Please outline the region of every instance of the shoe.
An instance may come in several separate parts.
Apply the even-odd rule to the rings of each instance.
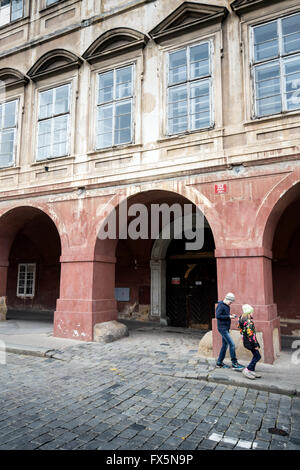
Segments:
[[[218,363],[217,362],[216,367],[221,368],[229,368],[231,367],[223,363]]]
[[[255,376],[246,368],[244,368],[242,372],[243,375],[247,378],[251,380],[255,380]]]
[[[256,372],[254,371],[248,371],[256,378],[261,378],[262,376]]]
[[[235,369],[244,369],[245,366],[242,365],[237,362],[238,363],[232,363],[232,368]]]

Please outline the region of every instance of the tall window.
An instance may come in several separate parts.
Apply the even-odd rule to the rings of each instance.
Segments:
[[[173,134],[210,127],[212,124],[211,101],[211,93],[212,79],[211,75],[210,44],[208,41],[194,46],[191,46],[169,53],[168,74],[168,133]]]
[[[10,166],[14,163],[15,144],[16,140],[17,118],[18,104],[18,100],[14,100],[0,104],[0,167],[5,167]]]
[[[98,91],[97,114],[97,139],[96,148],[104,148],[132,142],[132,118],[133,96],[133,73],[134,67],[132,65],[119,68],[104,73],[100,73],[98,77]]]
[[[35,293],[35,280],[36,268],[36,264],[32,263],[33,264],[18,264],[18,271],[17,292],[17,296],[24,297],[33,297]]]
[[[11,22],[15,20],[19,19],[23,17],[23,0],[0,0],[0,26],[2,26]]]
[[[255,102],[256,116],[260,117],[300,109],[300,13],[275,20],[252,28],[253,60],[253,78],[255,86]]]
[[[62,0],[46,0],[46,6],[49,6],[55,3],[58,3]]]
[[[39,98],[38,137],[37,160],[41,160],[51,158],[63,156],[68,154],[69,134],[70,104],[70,98],[71,84],[67,84],[40,93]]]

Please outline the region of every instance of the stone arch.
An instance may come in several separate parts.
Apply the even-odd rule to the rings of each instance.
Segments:
[[[115,28],[105,32],[94,41],[83,54],[83,58],[92,63],[105,58],[110,57],[131,51],[141,49],[146,45],[149,39],[147,36],[140,32],[130,28],[123,27],[119,28]]]
[[[269,193],[262,203],[259,211],[257,215],[253,230],[253,236],[259,240],[261,246],[268,250],[271,250],[272,246],[275,229],[280,218],[286,208],[300,197],[300,174],[297,172],[290,174],[279,183],[270,194]]]
[[[178,187],[178,183],[168,182],[164,182],[164,185],[156,184],[134,187],[120,193],[112,195],[106,202],[102,204],[102,209],[98,212],[98,216],[93,229],[94,235],[94,240],[92,241],[94,248],[94,256],[99,250],[107,253],[106,247],[101,249],[98,238],[98,234],[108,216],[111,210],[116,210],[121,203],[134,197],[139,194],[145,194],[154,191],[168,192],[183,197],[195,205],[202,212],[212,231],[216,245],[216,249],[220,238],[220,229],[219,216],[218,212],[214,209],[213,204],[195,188],[184,184]],[[114,249],[113,244],[107,244],[110,248]],[[109,253],[114,256],[113,252]]]
[[[95,226],[95,232],[96,238],[94,248],[94,260],[98,263],[106,263],[108,272],[117,261],[117,249],[119,240],[101,239],[97,238],[100,228],[104,227],[112,211],[118,211],[121,205],[127,200],[129,208],[130,203],[143,202],[150,204],[155,202],[159,199],[164,200],[165,196],[171,205],[176,201],[176,197],[180,198],[181,203],[190,203],[199,208],[206,222],[206,226],[211,228],[214,240],[215,238],[214,228],[209,224],[211,220],[217,220],[213,205],[197,190],[192,191],[191,188],[182,186],[179,191],[178,183],[175,188],[171,182],[163,185],[152,185],[145,188],[141,187],[130,188],[128,192],[124,191],[121,193],[113,195],[104,202],[98,214],[98,220]],[[166,263],[165,259],[167,250],[171,240],[156,240],[151,251],[148,259],[150,262],[150,299],[151,311],[150,315],[161,317],[163,323],[166,318],[165,303],[166,305],[166,293],[164,289],[164,285],[166,281]],[[154,313],[154,305],[158,304],[153,299],[158,292],[162,294],[159,299],[159,305]],[[114,282],[117,281],[119,271],[115,271],[117,276]],[[174,222],[170,227],[173,234]],[[212,225],[218,227],[216,223]],[[97,291],[96,285],[94,290]],[[206,210],[204,214],[204,206]],[[146,250],[148,250],[148,244]],[[111,272],[110,276],[112,280]]]
[[[40,311],[54,312],[56,301],[59,296],[60,274],[60,258],[62,250],[61,237],[57,226],[50,214],[46,211],[34,206],[25,205],[10,208],[3,213],[0,218],[0,294],[7,297],[9,308],[20,310],[24,313]],[[34,267],[33,281],[35,286],[32,293],[27,297],[28,292],[19,292],[19,272],[26,264],[26,269]]]
[[[47,52],[40,57],[30,69],[27,74],[32,80],[37,80],[41,78],[46,77],[71,70],[75,68],[79,68],[82,62],[81,58],[72,52],[68,51],[64,49],[56,49]]]
[[[7,248],[9,248],[9,240],[14,237],[23,224],[32,219],[39,214],[45,214],[51,221],[55,227],[61,241],[61,247],[63,248],[67,241],[62,232],[62,228],[59,222],[58,216],[52,211],[52,214],[46,207],[40,208],[41,207],[26,204],[26,205],[10,207],[0,214],[0,259],[3,259],[3,256]],[[6,237],[8,241],[4,241]]]

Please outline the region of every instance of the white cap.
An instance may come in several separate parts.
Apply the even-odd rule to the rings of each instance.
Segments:
[[[226,294],[225,299],[226,300],[233,302],[235,301],[235,296],[234,294],[229,292],[229,293]]]
[[[243,313],[245,314],[249,314],[253,313],[254,310],[252,306],[248,304],[244,304],[242,307]]]

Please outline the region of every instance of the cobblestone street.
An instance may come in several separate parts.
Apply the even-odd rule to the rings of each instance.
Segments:
[[[1,380],[0,385],[0,449],[87,449],[126,450],[267,449],[300,449],[300,398],[241,387],[216,383],[209,383],[195,378],[195,370],[203,371],[214,367],[212,363],[195,355],[199,341],[199,334],[183,335],[173,333],[151,334],[141,331],[131,332],[130,337],[110,344],[80,344],[54,354],[52,358],[46,358],[7,354],[7,364],[0,365]],[[287,436],[271,434],[268,429],[277,427],[286,432]]]

